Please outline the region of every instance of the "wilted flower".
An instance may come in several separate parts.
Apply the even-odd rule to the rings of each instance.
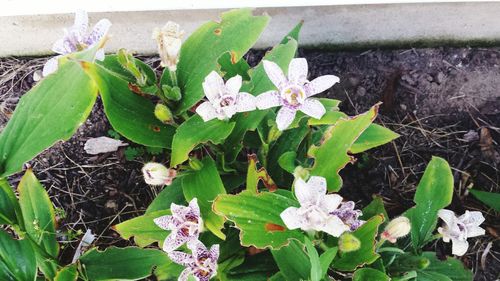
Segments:
[[[396,243],[397,239],[405,236],[408,235],[411,229],[411,224],[408,218],[403,216],[394,219],[389,222],[385,228],[381,235],[381,238],[387,240],[392,243]]]
[[[467,211],[458,218],[453,211],[442,209],[438,211],[438,215],[445,223],[443,227],[439,227],[438,231],[443,237],[443,241],[447,243],[451,240],[452,244],[452,253],[455,255],[461,256],[465,254],[469,245],[467,241],[467,238],[479,236],[485,234],[485,230],[479,226],[485,219],[480,211]]]
[[[213,70],[205,79],[202,85],[206,96],[208,100],[199,105],[196,109],[196,111],[202,118],[206,122],[217,117],[220,120],[228,119],[238,112],[242,112],[251,111],[256,109],[254,96],[248,93],[243,92],[239,92],[242,85],[242,78],[239,74],[231,78],[225,83],[221,76]]]
[[[257,106],[260,110],[278,106],[282,106],[277,115],[276,122],[279,130],[284,130],[293,122],[297,110],[301,111],[305,114],[314,118],[319,119],[324,115],[326,111],[323,105],[317,100],[310,97],[322,92],[331,87],[340,80],[335,75],[329,75],[321,76],[311,81],[307,81],[308,67],[306,59],[302,58],[296,58],[291,60],[288,71],[288,79],[284,74],[280,67],[275,63],[264,59],[263,64],[264,68],[270,80],[277,87],[278,91],[273,90],[263,93],[257,97]]]
[[[145,182],[150,185],[156,185],[154,186],[165,185],[170,185],[175,177],[177,173],[175,169],[170,169],[159,163],[149,162],[144,165],[142,169],[143,174]]]
[[[203,228],[203,222],[200,214],[200,210],[196,198],[193,198],[187,207],[178,205],[172,202],[170,209],[173,215],[167,215],[154,219],[155,224],[165,230],[170,230],[171,232],[164,241],[163,246],[163,250],[168,253],[176,249],[187,242],[197,240]]]
[[[99,42],[107,33],[112,23],[107,19],[101,19],[94,27],[90,33],[88,31],[88,14],[84,11],[76,11],[74,25],[68,29],[64,29],[65,33],[64,37],[56,41],[51,50],[61,55],[49,59],[45,64],[43,70],[43,76],[46,76],[56,71],[58,67],[58,60],[62,55],[66,55],[75,52],[81,51],[92,47]],[[104,49],[99,49],[95,55],[95,59],[100,60],[104,60],[105,52],[104,54]]]
[[[176,71],[177,64],[179,60],[180,51],[182,43],[182,38],[184,34],[184,31],[180,30],[180,26],[176,23],[171,21],[168,21],[163,28],[159,29],[159,28],[154,29],[152,37],[157,41],[158,49],[159,54],[161,59],[161,66],[166,67],[171,71]]]
[[[315,176],[311,176],[307,183],[300,178],[296,178],[295,189],[295,194],[301,206],[298,208],[294,207],[290,207],[283,211],[280,215],[287,228],[291,229],[295,229],[299,228],[305,231],[309,231],[313,230],[326,232],[338,238],[344,232],[350,229],[339,217],[331,214],[338,208],[343,198],[337,194],[326,194],[327,190],[326,178]]]
[[[193,276],[198,281],[208,281],[217,274],[217,262],[219,255],[219,245],[212,245],[209,251],[204,244],[197,240],[188,243],[188,247],[191,251],[192,255],[177,251],[169,252],[169,256],[172,261],[178,264],[185,266],[186,268],[180,275],[178,279],[180,281],[184,281],[188,280],[189,276]]]
[[[353,231],[354,231],[362,225],[365,221],[361,220],[357,218],[362,215],[362,211],[360,210],[355,210],[355,203],[352,201],[346,201],[348,202],[343,202],[340,207],[332,212],[329,213],[340,218],[344,224],[348,225],[350,229],[348,230]]]

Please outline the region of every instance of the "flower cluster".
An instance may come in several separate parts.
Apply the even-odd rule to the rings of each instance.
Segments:
[[[462,215],[458,217],[456,215],[453,211],[443,209],[438,212],[438,216],[443,220],[444,224],[443,226],[438,228],[438,232],[442,235],[443,241],[447,243],[451,241],[452,243],[452,252],[454,255],[461,256],[465,254],[469,246],[467,239],[485,234],[485,230],[478,226],[486,220],[480,211],[467,211]]]
[[[287,228],[291,229],[295,229],[299,228],[305,231],[322,231],[336,237],[347,231],[353,231],[364,222],[357,218],[362,214],[360,210],[354,210],[354,202],[348,202],[342,203],[342,197],[337,194],[327,194],[327,186],[325,178],[317,176],[311,176],[307,182],[300,178],[296,179],[294,189],[295,195],[300,204],[300,208],[294,207],[290,207],[284,210],[280,215]]]
[[[219,245],[214,245],[208,250],[203,243],[198,240],[199,236],[203,229],[203,222],[198,204],[196,198],[193,198],[187,207],[172,203],[170,209],[172,214],[160,217],[154,219],[154,223],[162,229],[171,231],[164,241],[163,246],[163,250],[168,254],[172,261],[186,267],[180,276],[178,280],[183,281],[188,280],[188,276],[192,276],[199,281],[206,281],[216,275],[217,271],[217,261],[219,254]],[[189,254],[175,250],[186,243],[188,248],[193,254]]]
[[[277,90],[273,90],[263,93],[256,97],[248,93],[240,93],[239,91],[242,85],[242,79],[240,75],[230,78],[225,84],[221,76],[215,72],[211,72],[206,78],[203,87],[206,96],[208,100],[197,107],[196,112],[202,117],[205,122],[215,118],[222,120],[231,118],[235,113],[255,110],[257,108],[261,110],[279,106],[281,107],[277,114],[276,121],[277,127],[280,131],[284,130],[290,126],[294,119],[297,111],[301,111],[305,114],[314,118],[319,119],[325,114],[326,110],[320,101],[311,97],[324,91],[331,87],[340,80],[337,76],[327,75],[319,77],[311,81],[307,80],[308,70],[307,60],[303,58],[296,58],[291,60],[289,67],[289,73],[287,78],[279,66],[275,63],[264,59],[263,64],[265,71],[272,83],[276,86]]]

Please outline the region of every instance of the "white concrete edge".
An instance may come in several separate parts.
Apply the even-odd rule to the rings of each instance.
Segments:
[[[390,44],[409,44],[426,41],[443,42],[500,41],[500,2],[461,3],[450,2],[446,3],[425,3],[350,5],[309,6],[299,7],[257,8],[253,14],[268,14],[273,18],[257,43],[255,48],[267,48],[279,42],[283,36],[301,20],[305,22],[301,32],[300,45],[305,46],[314,46],[323,45],[338,46]],[[144,54],[156,53],[156,44],[151,38],[152,30],[170,20],[177,21],[188,35],[206,21],[219,19],[220,13],[228,9],[194,9],[192,10],[170,10],[111,12],[98,12],[89,14],[91,23],[95,23],[101,18],[109,18],[113,24],[110,33],[112,37],[105,49],[109,52],[116,52],[120,47]],[[73,13],[53,14],[0,17],[0,57],[14,55],[21,56],[51,54],[50,47],[63,33],[63,28],[71,26],[73,21]]]

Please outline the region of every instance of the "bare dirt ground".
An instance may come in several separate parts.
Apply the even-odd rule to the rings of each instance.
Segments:
[[[368,204],[375,193],[383,196],[390,214],[397,215],[412,205],[412,200],[416,185],[432,155],[440,156],[448,160],[453,170],[455,181],[455,194],[451,209],[459,213],[466,209],[482,211],[486,218],[487,235],[470,240],[471,248],[461,261],[475,272],[475,280],[496,281],[500,275],[499,215],[469,195],[468,187],[487,191],[500,192],[500,153],[498,145],[500,138],[500,48],[431,48],[433,49],[373,50],[347,52],[335,52],[320,50],[300,50],[299,55],[308,58],[312,77],[327,74],[336,74],[342,81],[325,95],[342,100],[342,110],[350,114],[362,113],[379,100],[385,103],[377,121],[402,135],[392,143],[358,156],[358,162],[342,171],[345,184],[341,192],[346,199],[356,201],[362,206]],[[120,222],[141,214],[160,189],[145,185],[139,172],[143,162],[149,160],[140,156],[131,161],[125,160],[124,149],[97,157],[85,154],[83,144],[88,138],[108,135],[109,125],[102,112],[99,100],[89,119],[68,142],[57,144],[29,163],[49,191],[59,215],[60,240],[65,244],[61,259],[70,259],[76,245],[75,233],[90,228],[98,235],[97,246],[128,245],[132,242],[122,240],[110,227]],[[46,58],[0,58],[0,128],[5,124],[19,99],[33,84],[33,72],[41,67]],[[256,65],[264,51],[252,51],[247,57],[251,64]],[[431,246],[443,253],[451,253],[450,245],[439,242]],[[157,58],[144,58],[149,63],[157,67]],[[9,178],[15,186],[19,180],[19,175]],[[163,159],[166,155],[160,154],[152,157]]]

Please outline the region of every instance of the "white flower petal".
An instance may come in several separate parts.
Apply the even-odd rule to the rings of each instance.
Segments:
[[[460,256],[464,255],[467,251],[469,244],[466,240],[462,240],[452,239],[452,254],[455,255]]]
[[[174,251],[169,253],[168,254],[168,255],[172,262],[182,265],[187,266],[193,261],[193,257],[190,255],[186,253],[178,251]]]
[[[95,56],[95,60],[102,61],[104,61],[105,57],[105,53],[104,49],[100,48],[102,49],[97,50]]]
[[[197,107],[195,111],[200,115],[204,122],[206,122],[218,117],[218,114],[217,114],[215,109],[211,103],[207,101],[205,102],[204,102]]]
[[[328,213],[332,212],[337,209],[342,201],[343,198],[340,195],[336,194],[327,194],[329,195],[325,195],[324,198],[321,203],[322,203],[322,207],[326,209]]]
[[[263,110],[281,105],[282,105],[282,101],[280,96],[278,92],[273,90],[271,91],[265,92],[261,94],[256,97],[256,105],[258,109]]]
[[[99,42],[108,32],[112,24],[111,23],[108,19],[101,19],[94,27],[91,32],[87,37],[85,41],[86,44],[90,46],[95,44]]]
[[[456,216],[454,212],[446,209],[442,209],[438,211],[438,217],[442,219],[445,223],[446,225],[450,226],[454,224],[455,224]]]
[[[473,237],[480,236],[485,234],[485,229],[476,226],[472,226],[467,228],[467,237]]]
[[[327,221],[323,226],[321,226],[319,230],[320,230],[329,234],[335,237],[339,237],[341,234],[350,229],[350,227],[346,225],[336,216],[330,216]]]
[[[64,39],[59,39],[53,44],[52,49],[55,53],[62,54],[62,55],[65,54],[69,53],[70,51],[65,48]]]
[[[58,67],[58,59],[62,56],[57,56],[50,59],[45,63],[43,68],[42,75],[45,77],[57,71]]]
[[[212,245],[209,251],[210,253],[211,258],[216,261],[216,259],[217,261],[220,253],[220,248],[219,244],[215,244],[213,245]]]
[[[75,14],[75,17],[74,24],[70,29],[78,35],[80,39],[87,33],[88,27],[88,15],[86,11],[82,10],[77,10]]]
[[[227,81],[225,85],[227,90],[229,91],[229,93],[234,95],[238,94],[240,89],[242,85],[242,78],[240,75],[236,75],[228,80]]]
[[[281,68],[275,63],[271,61],[265,60],[264,59],[263,64],[264,68],[267,75],[273,84],[280,90],[283,84],[287,83],[287,80]]]
[[[166,216],[163,216],[156,218],[153,220],[155,224],[159,227],[164,230],[171,230],[171,224],[174,223],[174,219],[173,216],[169,215],[164,215]]]
[[[198,215],[200,215],[200,210],[197,200],[197,198],[193,198],[189,203],[189,208]]]
[[[470,211],[466,210],[465,214],[460,217],[459,220],[463,222],[464,224],[468,226],[471,225],[478,226],[484,222],[486,220],[485,219],[481,212],[477,211]]]
[[[327,183],[325,178],[324,177],[316,176],[311,176],[308,180],[307,185],[314,190],[315,190],[316,193],[323,195],[325,195],[327,191]]]
[[[287,107],[283,106],[278,112],[276,120],[277,126],[280,131],[282,131],[289,127],[290,125],[293,121],[295,117],[296,111]]]
[[[236,105],[236,111],[239,112],[243,112],[252,111],[256,109],[256,97],[250,94],[245,92],[242,92],[237,95],[236,102],[235,107]]]
[[[325,75],[317,78],[311,81],[308,85],[310,90],[307,94],[310,96],[321,93],[322,92],[328,89],[338,82],[339,82],[339,78],[333,75]]]
[[[206,97],[211,101],[215,102],[221,95],[224,91],[224,86],[225,88],[224,82],[222,78],[217,72],[213,71],[208,75],[207,76],[202,84]]]
[[[298,177],[295,181],[294,188],[294,192],[297,199],[301,205],[302,206],[308,205],[311,204],[315,205],[318,201],[318,199],[325,195],[326,191],[320,192],[322,191],[317,189],[313,187],[312,187],[302,179]]]
[[[234,106],[226,106],[221,108],[222,114],[218,115],[218,119],[221,120],[229,119],[230,118],[235,114],[236,114],[237,110],[236,111],[236,106],[232,105]]]
[[[168,235],[164,241],[162,249],[166,252],[169,253],[175,250],[185,243],[189,241],[191,239],[193,239],[193,237],[178,235],[173,232]]]
[[[289,65],[288,74],[288,80],[299,85],[303,85],[307,80],[308,71],[308,67],[307,60],[304,58],[296,58],[292,59]]]
[[[280,216],[287,228],[291,230],[296,229],[301,227],[301,221],[299,216],[297,213],[298,208],[294,207],[290,207],[286,209],[280,214]]]
[[[321,102],[315,99],[307,98],[304,102],[299,109],[301,111],[305,114],[312,117],[316,119],[320,119],[326,112],[325,108]]]
[[[188,281],[191,274],[192,273],[190,268],[187,268],[183,270],[179,276],[177,280],[180,281]]]

